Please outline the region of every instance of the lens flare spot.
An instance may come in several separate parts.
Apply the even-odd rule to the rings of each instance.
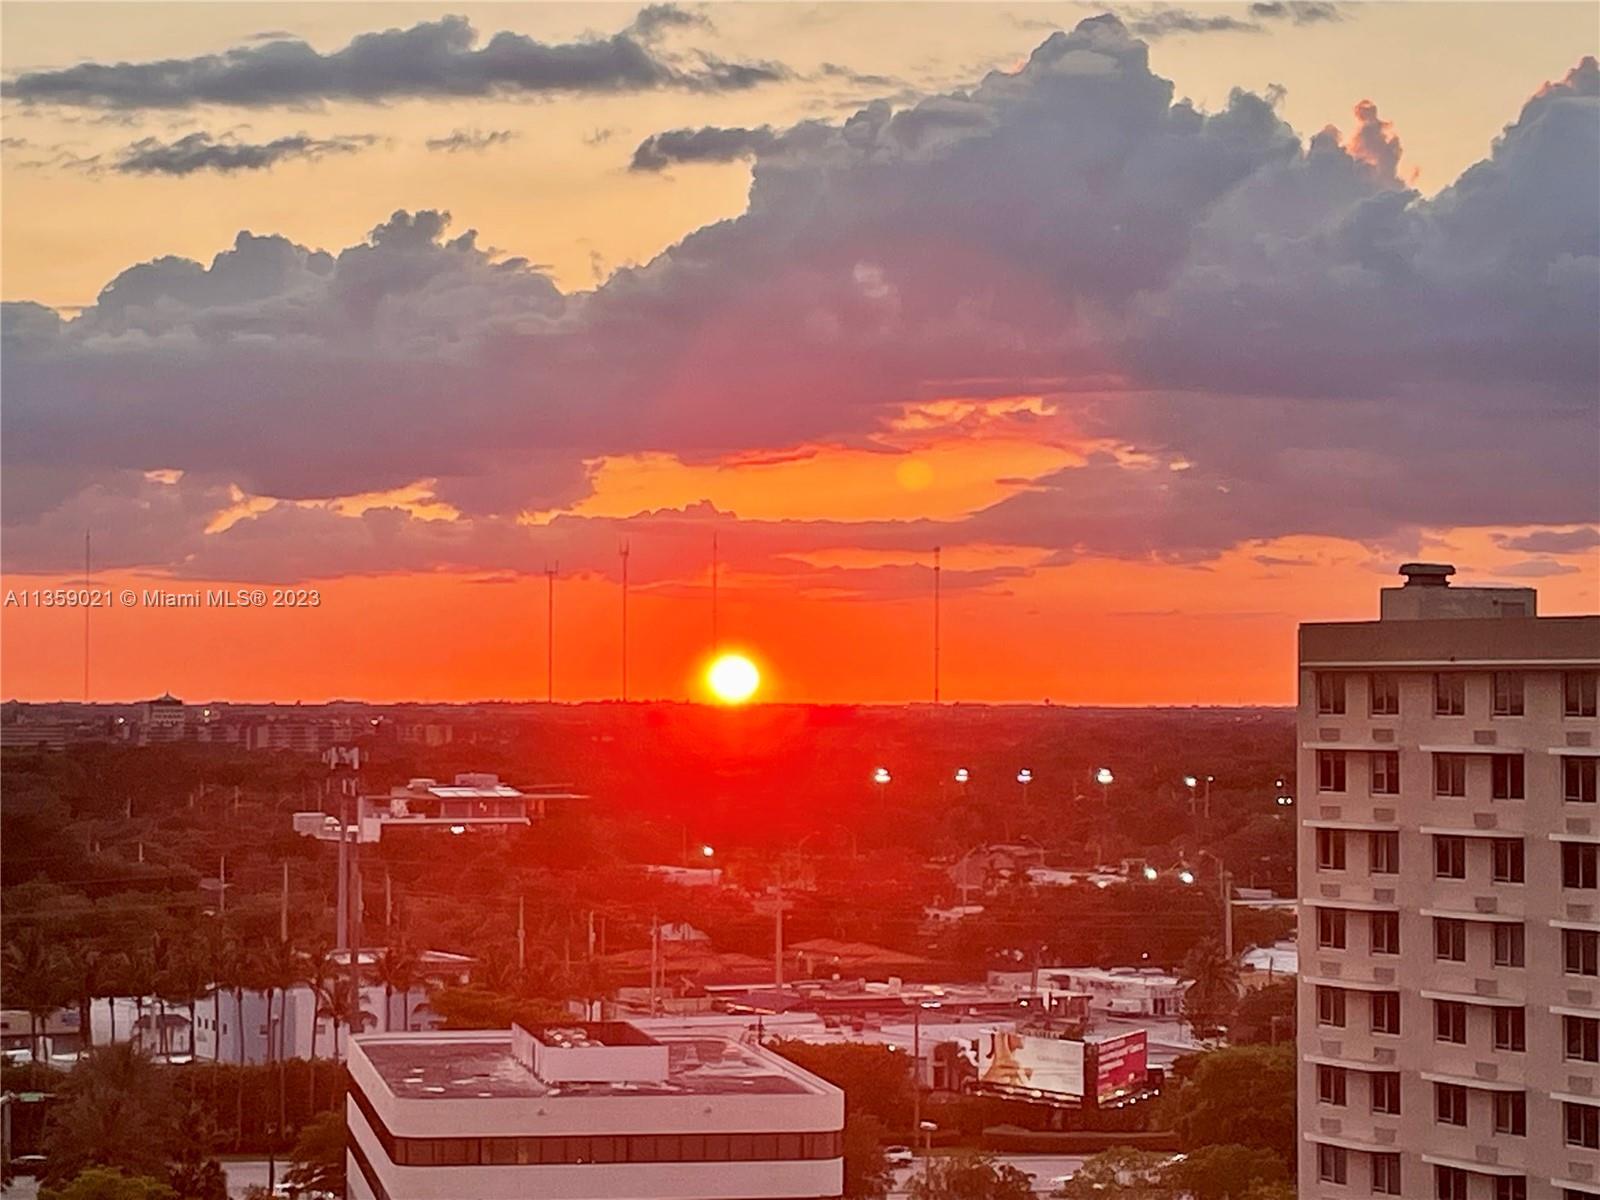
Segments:
[[[706,684],[712,695],[721,703],[735,705],[747,702],[759,688],[761,679],[759,670],[753,661],[744,655],[729,653],[717,657],[709,666],[706,673]]]

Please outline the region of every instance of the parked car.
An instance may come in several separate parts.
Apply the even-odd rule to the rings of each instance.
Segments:
[[[885,1160],[890,1167],[904,1167],[912,1165],[914,1161],[914,1155],[910,1147],[903,1145],[894,1145],[886,1148],[884,1152]]]

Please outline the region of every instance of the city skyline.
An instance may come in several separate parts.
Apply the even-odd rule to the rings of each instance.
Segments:
[[[1290,703],[1297,622],[1364,617],[1399,559],[1444,559],[1470,584],[1538,583],[1545,614],[1595,610],[1600,559],[1595,492],[1596,138],[1600,75],[1585,5],[1360,7],[1314,3],[1173,8],[943,5],[920,29],[901,9],[511,5],[199,6],[185,22],[154,19],[162,5],[103,5],[98,29],[42,4],[6,6],[4,570],[17,591],[81,583],[87,531],[94,586],[111,590],[314,587],[316,609],[109,609],[90,614],[90,698],[133,700],[165,691],[217,700],[600,699],[621,693],[621,548],[630,548],[629,696],[690,697],[712,647],[712,538],[719,540],[717,641],[759,662],[767,701],[896,702],[931,698],[933,551],[941,548],[943,699],[1091,704]],[[82,698],[83,613],[6,606],[3,695],[28,700]],[[559,562],[554,668],[545,652],[547,569]]]

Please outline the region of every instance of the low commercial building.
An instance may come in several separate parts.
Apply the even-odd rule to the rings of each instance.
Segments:
[[[532,1196],[577,1200],[743,1200],[836,1197],[843,1189],[843,1092],[759,1045],[696,1033],[650,1034],[626,1022],[591,1022],[506,1030],[356,1037],[349,1058],[347,1194],[354,1200],[428,1200],[444,1196],[491,1200],[519,1200]]]

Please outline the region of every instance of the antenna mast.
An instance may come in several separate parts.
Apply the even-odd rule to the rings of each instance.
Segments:
[[[933,623],[933,703],[938,706],[940,699],[941,577],[941,547],[935,546],[933,552],[933,598],[934,602]]]
[[[630,549],[629,543],[624,541],[619,551],[621,562],[621,667],[622,671],[621,700],[626,703],[628,697],[628,598],[629,580],[628,569]]]
[[[711,589],[712,627],[712,649],[714,653],[720,648],[718,601],[719,550],[717,533],[713,532],[712,543]]]
[[[559,561],[553,566],[545,566],[545,573],[547,580],[547,703],[553,703],[553,674],[554,584],[559,568]]]

